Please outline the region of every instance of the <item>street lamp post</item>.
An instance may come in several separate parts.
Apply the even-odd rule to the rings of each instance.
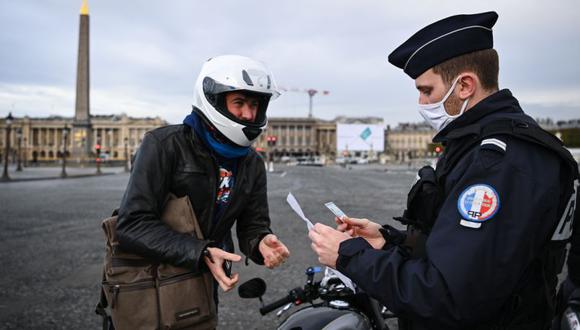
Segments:
[[[107,132],[108,145],[107,143],[108,151],[108,158],[111,162],[113,158],[113,150],[112,152],[113,147],[113,143],[112,139],[113,133],[112,129],[108,129]]]
[[[128,147],[128,139],[126,136],[124,139],[124,159],[125,159],[124,163],[124,168],[125,172],[129,172],[129,164]]]
[[[63,144],[62,161],[62,165],[61,178],[66,178],[67,176],[66,170],[66,166],[67,140],[68,134],[70,130],[66,124],[65,125],[62,131],[63,137]]]
[[[18,128],[16,132],[17,132],[16,136],[17,136],[18,143],[17,158],[17,167],[16,171],[21,171],[23,170],[22,165],[22,155],[21,151],[22,135],[22,128]]]
[[[101,141],[101,137],[99,136],[97,136],[97,143],[95,147],[96,153],[96,174],[98,175],[102,174],[100,167],[100,163],[101,159],[100,160],[101,148],[101,144],[100,146]]]
[[[11,111],[6,118],[5,122],[6,128],[6,141],[4,165],[4,169],[3,174],[1,180],[4,181],[9,181],[10,179],[9,175],[8,174],[8,167],[10,148],[10,133],[12,121],[14,119],[11,113]]]
[[[25,137],[23,138],[24,144],[24,167],[28,167],[27,153],[28,151],[27,138]]]
[[[84,151],[82,152],[81,151],[80,161],[81,167],[84,167],[85,165],[85,154],[84,150],[86,150],[86,144],[85,146],[86,140],[85,136],[84,138],[83,136],[81,139],[81,146],[80,150]]]

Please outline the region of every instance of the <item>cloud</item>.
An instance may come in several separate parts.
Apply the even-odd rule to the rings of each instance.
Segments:
[[[190,107],[195,77],[206,59],[219,54],[238,53],[258,58],[268,64],[280,85],[287,87],[315,88],[332,92],[326,96],[317,95],[314,99],[314,114],[330,120],[337,115],[362,116],[382,116],[390,125],[400,121],[419,121],[415,106],[417,97],[411,79],[386,62],[387,54],[420,28],[438,19],[454,14],[497,10],[500,17],[494,29],[496,47],[500,54],[500,86],[509,88],[526,104],[533,104],[536,112],[554,117],[567,116],[572,112],[556,110],[578,108],[580,66],[576,65],[580,54],[577,35],[580,30],[580,4],[574,0],[551,1],[545,0],[530,2],[525,0],[476,2],[421,0],[410,0],[403,2],[375,0],[357,1],[340,0],[315,2],[303,0],[273,4],[264,0],[245,2],[234,0],[207,2],[148,0],[136,4],[132,2],[89,1],[91,28],[91,110],[95,113],[126,112],[134,116],[158,114],[171,122],[179,122]],[[39,1],[0,1],[0,114],[12,110],[37,116],[55,113],[73,116],[80,1],[43,0]],[[308,112],[308,97],[302,93],[287,93],[271,105],[270,113],[276,116],[305,116]]]
[[[540,90],[522,90],[517,93],[517,97],[522,103],[538,105],[550,107],[564,106],[565,107],[576,107],[580,110],[580,86],[572,86],[574,87]]]
[[[143,96],[140,90],[130,86],[126,86],[113,89],[94,89],[91,94],[91,114],[107,114],[126,113],[131,116],[159,117],[175,122],[180,122],[191,109],[187,99],[179,99],[159,98],[155,95]],[[63,115],[69,117],[74,117],[76,92],[71,88],[37,85],[30,85],[0,84],[0,108],[12,111],[15,116],[45,117],[52,115]]]

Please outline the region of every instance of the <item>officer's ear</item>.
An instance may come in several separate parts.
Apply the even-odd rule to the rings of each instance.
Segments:
[[[458,95],[461,100],[465,100],[465,99],[473,97],[475,95],[478,88],[481,88],[479,77],[475,73],[471,72],[464,72],[460,77],[457,84],[459,89],[458,91]]]

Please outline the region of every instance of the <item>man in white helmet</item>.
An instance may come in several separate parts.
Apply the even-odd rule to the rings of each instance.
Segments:
[[[235,254],[230,230],[235,223],[241,251],[255,262],[272,269],[284,262],[289,256],[288,248],[271,232],[267,198],[266,174],[263,159],[250,147],[267,126],[266,110],[270,101],[279,95],[271,73],[263,64],[247,57],[228,55],[211,58],[203,66],[195,87],[193,112],[187,116],[182,124],[159,128],[147,133],[137,153],[128,185],[119,210],[117,236],[123,250],[140,254],[159,261],[196,270],[207,267],[224,291],[232,289],[238,281],[238,274],[227,274],[229,263],[241,261],[241,256]],[[199,240],[191,236],[177,233],[165,225],[159,217],[169,192],[179,197],[188,195],[206,240]]]

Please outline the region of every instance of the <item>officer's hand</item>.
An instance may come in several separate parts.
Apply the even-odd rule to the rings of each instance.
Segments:
[[[239,273],[233,273],[229,278],[225,273],[223,267],[223,263],[227,261],[234,262],[238,262],[241,260],[241,256],[235,254],[229,253],[221,249],[217,248],[208,247],[207,249],[210,255],[211,255],[211,259],[206,256],[203,258],[206,264],[214,277],[222,289],[226,292],[234,288],[239,279]]]
[[[341,218],[336,217],[335,220],[338,225],[336,230],[344,232],[348,234],[353,237],[362,237],[366,240],[376,249],[380,249],[384,246],[386,242],[379,230],[381,227],[380,225],[367,219],[350,218],[345,216]]]
[[[347,233],[341,232],[323,224],[317,223],[309,232],[309,236],[312,242],[311,246],[314,251],[319,257],[318,259],[321,264],[334,268],[336,268],[336,262],[338,258],[338,251],[341,242],[351,238]]]
[[[288,248],[273,234],[268,234],[260,241],[259,246],[259,250],[264,259],[264,263],[266,267],[271,269],[276,267],[285,262],[285,261],[290,255]]]

